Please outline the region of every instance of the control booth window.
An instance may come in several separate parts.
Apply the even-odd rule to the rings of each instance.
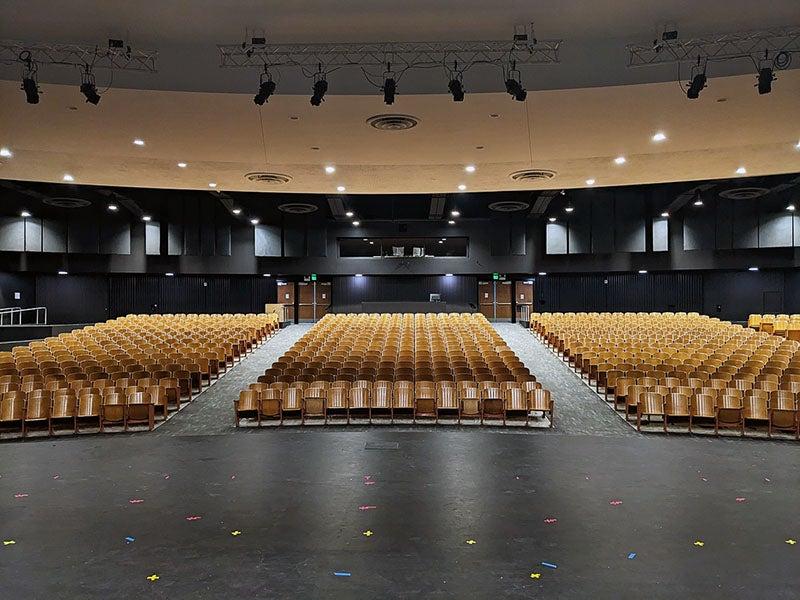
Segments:
[[[362,238],[339,238],[339,257],[388,258],[398,258],[451,257],[467,257],[467,237],[392,238],[360,237]]]

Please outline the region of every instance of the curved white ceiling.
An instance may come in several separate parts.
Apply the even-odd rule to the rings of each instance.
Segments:
[[[421,121],[416,128],[404,132],[376,131],[365,120],[387,110],[379,97],[331,95],[321,108],[311,108],[305,96],[277,96],[259,109],[248,95],[113,89],[104,94],[99,106],[86,105],[75,86],[43,85],[41,104],[27,105],[16,81],[0,82],[0,146],[12,149],[13,158],[0,158],[0,178],[57,182],[68,172],[78,183],[140,187],[208,189],[209,182],[221,190],[335,193],[340,185],[349,193],[449,193],[464,185],[468,191],[520,190],[585,187],[587,178],[599,186],[622,185],[733,177],[737,168],[744,165],[748,175],[800,172],[800,70],[782,72],[770,95],[757,95],[751,76],[715,78],[697,101],[689,101],[675,83],[532,92],[525,103],[514,102],[506,93],[472,94],[462,103],[455,103],[446,95],[400,96],[391,111],[413,115]],[[556,178],[539,184],[512,182],[511,172],[532,167],[556,171]],[[255,171],[270,171],[289,175],[293,180],[278,188],[246,181],[244,174]],[[650,138],[661,130],[668,138],[659,144]],[[325,174],[324,165],[336,165],[336,173]],[[614,157],[626,156],[625,165],[614,164]],[[464,172],[467,164],[477,165],[474,173]],[[132,144],[135,138],[144,139],[144,147]]]

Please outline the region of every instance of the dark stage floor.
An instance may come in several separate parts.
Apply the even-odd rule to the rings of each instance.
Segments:
[[[800,538],[798,448],[796,444],[635,436],[615,438],[474,430],[403,431],[387,429],[361,431],[315,430],[254,431],[222,436],[118,436],[2,444],[0,459],[0,598],[534,598],[796,598],[800,579],[800,545],[785,543]]]

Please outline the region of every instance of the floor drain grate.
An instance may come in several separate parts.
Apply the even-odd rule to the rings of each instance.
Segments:
[[[365,450],[399,450],[399,442],[367,442],[365,445]]]

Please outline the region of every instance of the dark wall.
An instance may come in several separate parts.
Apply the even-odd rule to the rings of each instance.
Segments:
[[[353,276],[332,278],[332,312],[360,312],[362,302],[428,302],[430,293],[440,293],[442,302],[446,302],[448,311],[466,312],[475,310],[477,295],[477,278],[470,276],[408,276],[404,277],[370,276],[357,277]]]
[[[27,308],[35,305],[36,290],[35,285],[35,277],[33,274],[21,273],[0,273],[0,308],[13,307]],[[15,300],[15,293],[20,293],[20,298]]]
[[[103,321],[109,318],[108,307],[108,279],[104,276],[79,276],[37,275],[36,280],[36,305],[48,307],[48,323],[85,323]]]

